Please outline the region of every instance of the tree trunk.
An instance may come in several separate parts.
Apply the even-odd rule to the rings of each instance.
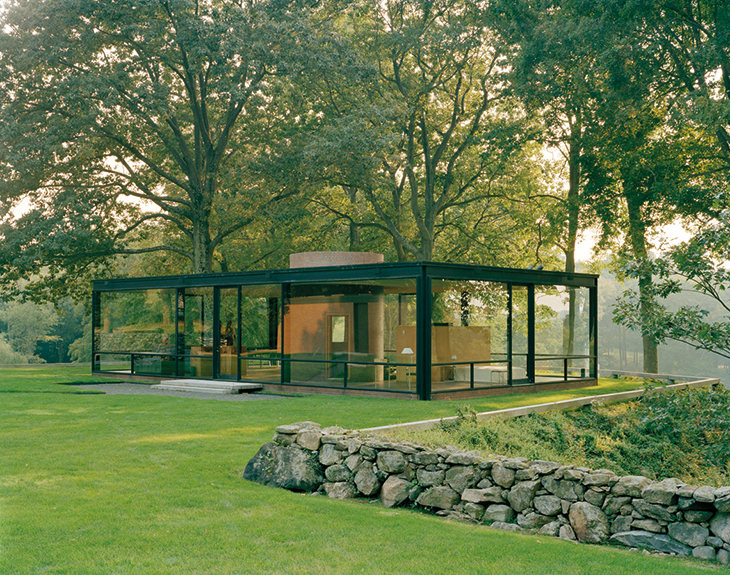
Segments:
[[[193,273],[197,274],[202,273],[213,273],[213,248],[208,225],[200,222],[195,222],[193,237]]]
[[[628,231],[629,241],[635,259],[639,262],[646,262],[648,258],[648,253],[646,245],[646,227],[641,215],[641,202],[626,192],[626,185],[624,182],[624,192],[628,206],[629,222]],[[643,351],[643,371],[647,373],[658,373],[658,347],[656,343],[650,336],[642,335]],[[651,274],[642,273],[639,278],[640,310],[642,317],[648,314],[652,297],[651,291],[652,279]]]
[[[568,224],[567,236],[564,250],[566,259],[565,264],[565,273],[575,273],[575,254],[579,223],[580,160],[581,146],[579,139],[581,127],[576,121],[571,127],[572,136],[569,146],[569,187],[567,200]],[[574,351],[576,310],[577,303],[576,290],[569,289],[568,314],[565,319],[563,334],[563,355],[572,355]]]

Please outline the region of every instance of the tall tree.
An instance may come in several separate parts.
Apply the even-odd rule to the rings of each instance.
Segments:
[[[516,102],[508,100],[504,88],[505,61],[501,50],[485,19],[484,3],[459,0],[388,0],[376,3],[362,1],[343,24],[353,30],[353,39],[365,62],[376,72],[371,81],[352,92],[333,92],[330,111],[336,118],[329,136],[312,142],[311,156],[326,160],[322,175],[346,192],[350,200],[365,198],[373,216],[352,221],[359,226],[377,227],[391,236],[398,259],[432,260],[436,256],[438,236],[449,224],[448,215],[495,196],[495,184],[508,173],[507,167],[524,143],[524,116]],[[349,218],[351,211],[341,210]]]
[[[213,271],[214,253],[227,238],[249,223],[259,207],[293,191],[283,178],[264,186],[260,161],[277,156],[276,144],[291,145],[292,136],[275,138],[281,128],[305,124],[293,104],[294,93],[281,79],[333,65],[337,52],[324,24],[318,28],[310,24],[317,19],[317,7],[283,0],[202,2],[198,0],[108,1],[14,0],[4,14],[0,36],[0,209],[1,232],[0,271],[4,279],[14,279],[45,266],[40,287],[58,279],[71,279],[105,263],[113,254],[168,251],[183,256],[194,273]],[[162,224],[169,226],[182,240],[134,248],[128,240]]]

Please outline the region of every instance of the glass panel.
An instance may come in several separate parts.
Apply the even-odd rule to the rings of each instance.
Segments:
[[[415,279],[310,284],[291,284],[284,312],[284,352],[287,359],[284,381],[304,385],[409,390],[415,392],[415,365],[416,340],[415,324],[416,312]]]
[[[188,356],[184,364],[184,374],[192,377],[213,378],[213,340],[214,336],[213,293],[213,288],[187,288],[183,296],[183,329],[182,333],[184,353]]]
[[[508,381],[508,309],[509,293],[505,284],[480,281],[460,281],[432,280],[432,365],[431,378],[433,392],[467,388],[472,387],[483,387],[506,385]],[[523,373],[515,377],[524,377]]]
[[[241,346],[240,350],[241,376],[243,380],[277,383],[281,382],[281,364],[280,305],[281,285],[276,285],[241,286]]]
[[[527,286],[512,286],[512,360],[513,370],[520,369],[522,373],[526,373],[527,369],[528,337],[528,290]],[[513,376],[513,383],[528,382],[526,374],[523,380]]]
[[[536,302],[536,382],[560,379],[586,377],[588,373],[589,359],[584,356],[590,355],[589,340],[589,288],[560,286],[536,286],[535,296]]]
[[[233,288],[219,289],[219,352],[218,377],[226,379],[237,379],[238,373],[238,288]]]
[[[174,337],[175,332],[174,317],[175,290],[151,289],[122,292],[100,292],[94,329],[94,353],[101,352],[99,369],[157,375],[170,373],[168,354],[175,354]],[[114,368],[116,359],[122,363]]]

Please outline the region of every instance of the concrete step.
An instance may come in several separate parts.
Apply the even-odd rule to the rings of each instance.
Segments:
[[[171,391],[223,394],[237,394],[256,391],[263,389],[262,384],[250,383],[221,381],[190,379],[178,379],[174,380],[165,380],[158,384],[152,388]]]

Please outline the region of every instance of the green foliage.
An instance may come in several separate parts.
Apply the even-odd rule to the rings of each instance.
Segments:
[[[409,439],[434,444],[445,443],[496,454],[558,461],[564,464],[574,464],[597,468],[608,468],[619,474],[647,475],[654,478],[677,477],[691,483],[707,483],[725,485],[730,482],[730,393],[720,385],[710,388],[698,388],[681,391],[649,393],[637,401],[606,405],[596,404],[569,411],[534,414],[509,420],[493,419],[477,422],[471,407],[457,409],[457,421],[442,424],[438,430],[409,435]]]

